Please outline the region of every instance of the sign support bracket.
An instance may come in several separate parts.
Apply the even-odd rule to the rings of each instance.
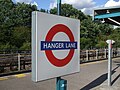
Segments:
[[[67,86],[66,88],[67,84],[67,80],[61,79],[61,77],[57,77],[56,80],[56,90],[67,90]],[[61,15],[61,0],[57,0],[57,14],[60,15]]]
[[[67,80],[61,79],[61,77],[57,77],[56,82],[56,90],[67,90]]]

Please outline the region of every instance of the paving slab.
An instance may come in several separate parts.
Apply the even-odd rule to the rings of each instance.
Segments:
[[[69,75],[62,77],[62,78],[67,80],[68,84],[67,85],[67,90],[120,90],[120,58],[117,58],[113,60],[112,69],[112,86],[110,87],[107,86],[107,60],[97,61],[98,62],[93,62],[82,64],[80,66],[80,72],[75,74]],[[36,83],[34,83],[31,79],[31,73],[26,74],[15,75],[4,77],[0,77],[0,90],[56,90],[56,79],[52,79]]]

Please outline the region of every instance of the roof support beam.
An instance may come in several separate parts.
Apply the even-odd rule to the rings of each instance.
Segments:
[[[116,12],[118,13],[109,13],[101,15],[98,15],[94,16],[94,19],[100,19],[107,18],[116,17],[120,16],[120,12]]]
[[[110,18],[108,18],[108,19],[117,24],[120,25],[120,23]]]

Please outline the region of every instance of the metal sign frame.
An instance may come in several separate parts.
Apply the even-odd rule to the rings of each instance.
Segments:
[[[75,19],[64,17],[59,16],[55,15],[48,14],[35,11],[35,12],[32,13],[32,80],[36,82],[48,79],[53,78],[70,74],[79,72],[80,68],[79,62],[80,64],[79,58],[80,52],[79,54],[80,48],[80,39],[79,41],[80,35],[80,21]],[[64,46],[67,45],[69,45],[74,46],[69,48],[65,48],[65,49],[60,47],[55,50],[56,49],[53,45],[52,51],[50,47],[51,46],[47,46],[50,48],[48,48],[44,50],[41,49],[42,44],[47,45],[51,45],[56,44],[54,43],[58,43],[56,45],[60,43]],[[53,65],[55,64],[51,63],[51,57],[52,55],[55,59],[58,65]],[[55,28],[57,25],[58,27],[58,29],[55,29],[52,33],[55,35],[51,35],[51,30]],[[65,63],[63,64],[65,65],[60,65],[62,64],[57,61],[62,62],[62,60],[66,62],[66,60],[69,62]],[[73,34],[74,39],[71,38],[71,35]],[[60,51],[63,53],[59,54],[59,52]],[[72,52],[72,57],[70,57],[70,56]],[[65,29],[65,27],[68,28],[70,29]],[[59,29],[62,30],[63,31],[59,31]],[[70,31],[70,32],[67,31],[71,30]],[[77,45],[74,44],[76,44],[77,41]],[[76,46],[78,47],[76,48],[75,48]],[[67,43],[66,41],[67,39]],[[61,42],[58,42],[59,41]],[[59,59],[61,60],[58,60]]]
[[[110,7],[108,8],[99,8],[94,10],[93,16],[93,20],[96,21],[104,23],[106,23],[114,25],[120,26],[120,7]]]

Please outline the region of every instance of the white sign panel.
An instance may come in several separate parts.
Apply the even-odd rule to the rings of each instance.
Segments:
[[[48,79],[65,75],[74,73],[79,72],[80,62],[80,42],[79,44],[80,38],[80,21],[78,20],[65,17],[58,16],[44,13],[38,12],[33,12],[32,15],[32,80],[36,82]]]

